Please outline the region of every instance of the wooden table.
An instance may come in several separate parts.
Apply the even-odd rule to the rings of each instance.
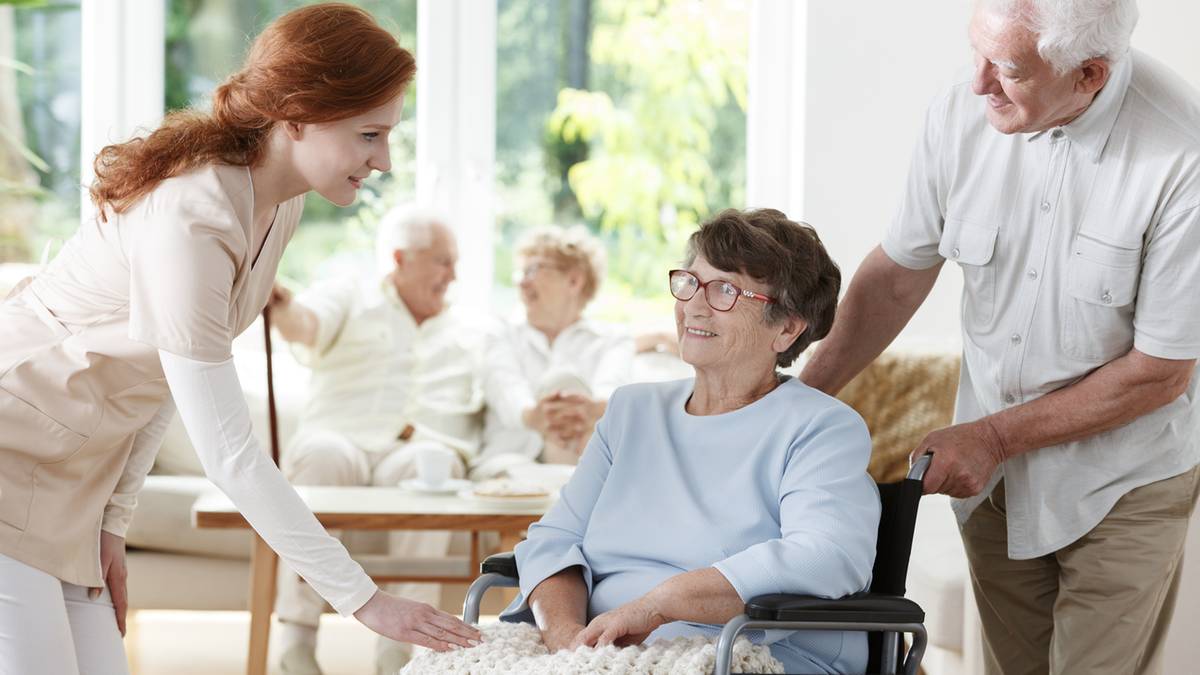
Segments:
[[[418,495],[396,488],[364,487],[322,487],[296,487],[301,497],[326,529],[353,530],[455,530],[471,532],[470,561],[466,575],[452,576],[373,574],[375,580],[381,582],[412,581],[445,582],[470,582],[478,572],[480,559],[479,534],[483,530],[500,532],[502,551],[511,550],[520,539],[522,532],[541,517],[551,502],[532,507],[520,507],[449,496]],[[274,609],[277,556],[256,533],[252,552],[250,599],[251,622],[247,674],[264,675],[267,670],[267,651],[271,616]],[[192,511],[193,527],[209,529],[249,528],[249,524],[224,494],[214,493],[197,499]]]

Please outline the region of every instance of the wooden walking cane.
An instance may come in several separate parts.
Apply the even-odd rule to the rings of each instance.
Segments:
[[[275,599],[277,574],[277,555],[255,531],[251,562],[251,579],[250,600],[251,620],[247,671],[248,675],[265,675],[267,667],[269,634]],[[278,466],[280,458],[276,405],[274,393],[270,310],[269,306],[263,308],[262,316],[264,328],[268,414],[271,458]]]

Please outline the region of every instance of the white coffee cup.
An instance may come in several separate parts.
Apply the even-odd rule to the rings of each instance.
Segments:
[[[454,452],[433,442],[415,449],[415,459],[417,478],[427,487],[435,489],[440,488],[450,479],[455,458]]]

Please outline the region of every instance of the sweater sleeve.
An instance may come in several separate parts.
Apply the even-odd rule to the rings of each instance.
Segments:
[[[593,509],[603,489],[612,465],[613,457],[608,441],[609,429],[606,417],[601,418],[569,482],[562,488],[558,502],[536,523],[529,528],[527,539],[519,544],[515,550],[520,576],[521,599],[514,606],[522,605],[531,592],[543,581],[561,570],[577,565],[582,568],[582,575],[590,597],[593,584],[591,568],[583,552],[583,541]]]
[[[864,422],[849,409],[834,408],[816,417],[791,445],[779,489],[781,537],[755,544],[714,564],[745,601],[762,594],[785,593],[837,598],[867,589],[870,583],[881,507],[877,488],[865,469],[871,453],[870,437]]]

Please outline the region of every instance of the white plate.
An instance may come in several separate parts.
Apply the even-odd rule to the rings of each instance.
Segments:
[[[455,479],[453,478],[448,480],[436,487],[428,485],[419,479],[410,479],[404,480],[399,483],[399,487],[409,491],[424,494],[452,494],[468,488],[472,485],[471,481],[463,479]]]
[[[540,506],[550,502],[553,496],[549,494],[534,496],[508,497],[490,496],[476,494],[473,489],[469,488],[458,491],[458,497],[490,505],[522,508]]]

